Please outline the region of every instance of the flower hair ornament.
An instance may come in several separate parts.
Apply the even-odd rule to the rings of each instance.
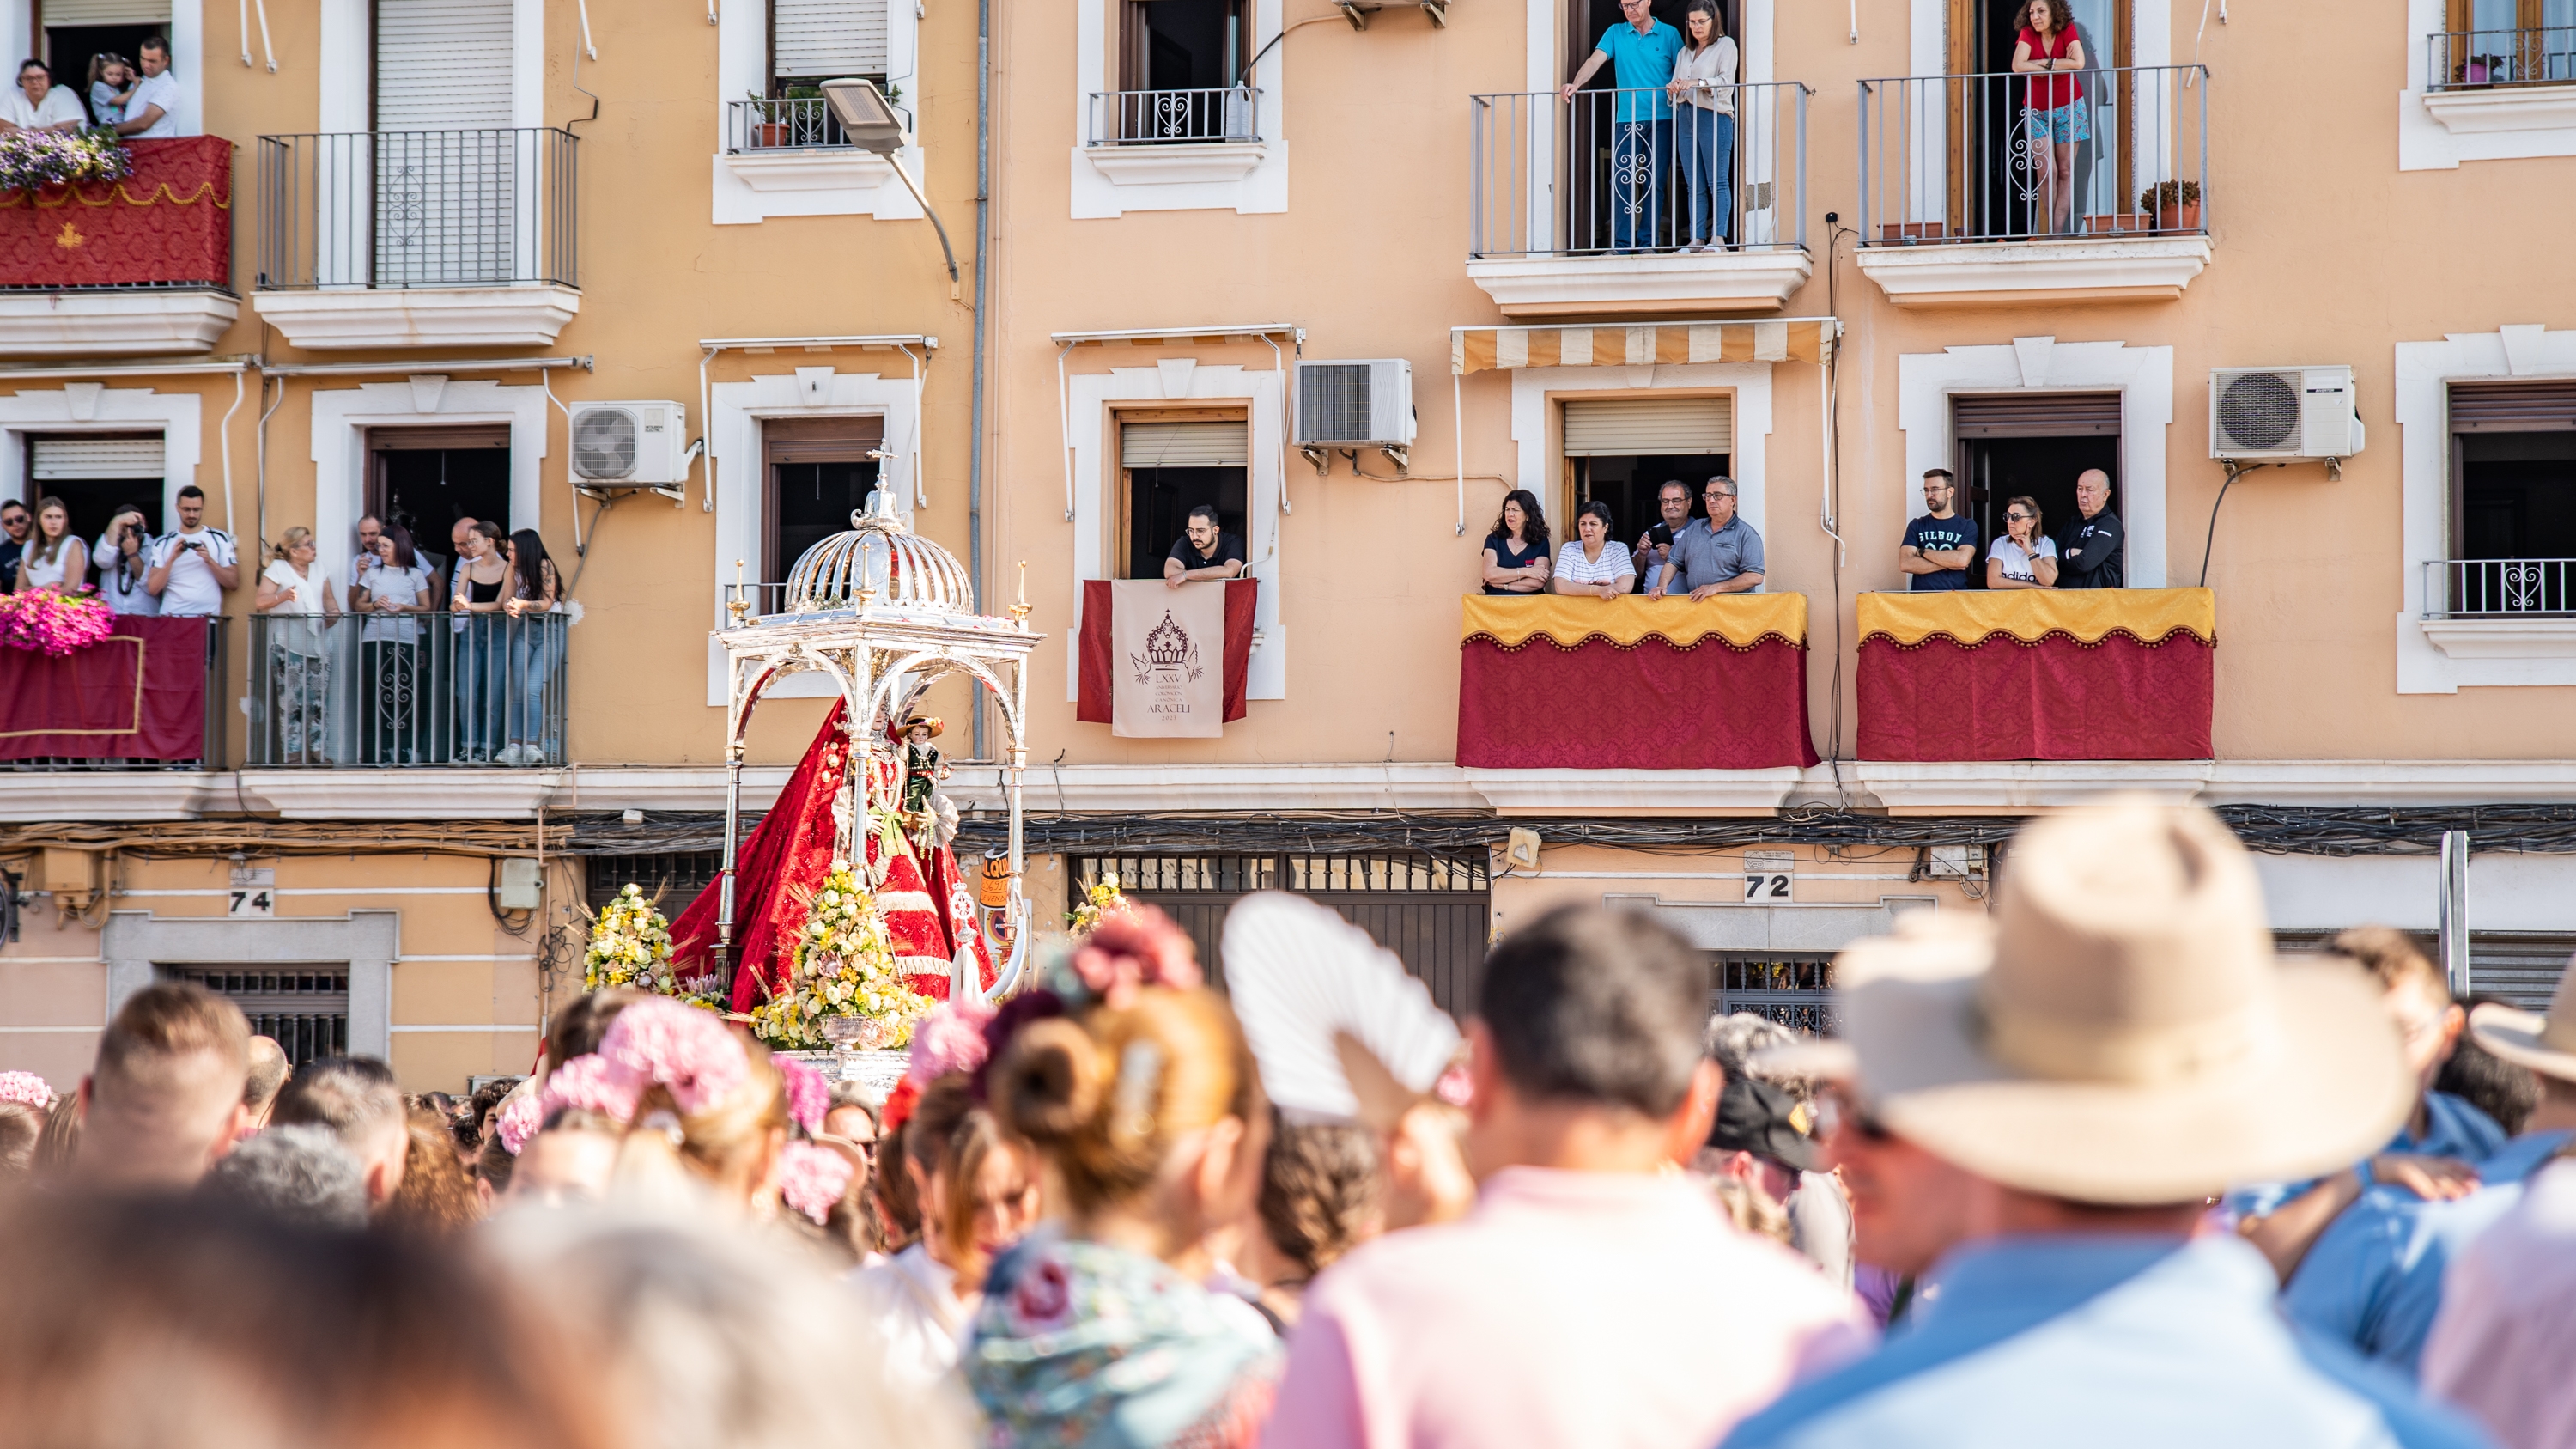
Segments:
[[[951,1072],[977,1072],[989,1059],[990,1049],[985,1032],[998,1013],[992,1005],[951,999],[934,1008],[915,1028],[905,1080],[919,1089]]]
[[[781,1056],[772,1060],[783,1078],[791,1120],[809,1136],[821,1135],[829,1105],[830,1085],[819,1071],[805,1062]]]
[[[1163,986],[1186,991],[1203,985],[1204,979],[1191,938],[1166,915],[1152,906],[1138,906],[1104,917],[1090,934],[1081,939],[1068,958],[1054,964],[1045,984],[1076,1006],[1095,1001],[1113,1008],[1125,1007],[1142,986]]]
[[[633,1068],[598,1054],[588,1054],[569,1060],[551,1074],[538,1094],[540,1122],[567,1107],[600,1113],[624,1124],[633,1118],[637,1102],[649,1079]]]
[[[715,1016],[665,997],[631,1003],[612,1021],[598,1054],[619,1067],[638,1074],[643,1081],[664,1086],[682,1115],[695,1116],[722,1102],[750,1081],[750,1062],[744,1044]]]
[[[505,1150],[513,1157],[520,1155],[525,1145],[540,1130],[545,1114],[538,1092],[532,1091],[511,1096],[497,1115],[495,1130]]]
[[[837,1151],[809,1142],[791,1142],[782,1150],[777,1169],[777,1185],[782,1202],[820,1226],[827,1223],[832,1208],[842,1200],[855,1170],[850,1161]]]
[[[0,1071],[0,1103],[22,1103],[41,1111],[50,1111],[58,1100],[57,1095],[46,1080],[38,1074],[22,1070]]]

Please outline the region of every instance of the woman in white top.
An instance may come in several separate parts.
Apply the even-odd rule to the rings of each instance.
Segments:
[[[1021,1237],[1036,1220],[1040,1202],[1035,1168],[985,1109],[974,1106],[966,1073],[956,1072],[934,1081],[901,1131],[902,1158],[880,1169],[910,1173],[921,1208],[921,1241],[850,1278],[866,1314],[881,1331],[889,1374],[902,1385],[925,1385],[954,1373],[980,1301],[981,1285],[994,1257]]]
[[[330,670],[324,635],[327,620],[336,620],[340,611],[329,577],[315,567],[317,548],[309,528],[288,527],[260,577],[254,610],[265,619],[257,628],[264,631],[274,691],[270,719],[274,727],[269,764],[322,763],[328,759],[327,716]]]
[[[1991,589],[2054,589],[2058,573],[2055,542],[2041,531],[2041,512],[2034,499],[2017,495],[2006,502],[2006,535],[1997,538],[1990,549],[1987,567],[1987,586]]]
[[[419,624],[407,616],[434,609],[429,571],[421,565],[406,527],[388,522],[377,540],[378,561],[353,591],[352,612],[364,616],[362,680],[374,682],[372,704],[361,713],[360,759],[368,763],[419,763],[424,713],[431,703],[418,654]]]
[[[1612,518],[1608,504],[1596,499],[1585,504],[1577,516],[1578,539],[1565,542],[1556,560],[1550,585],[1552,592],[1571,595],[1592,595],[1608,601],[1632,591],[1637,572],[1627,546],[1610,538]]]
[[[89,550],[71,532],[67,505],[61,498],[49,496],[38,501],[36,529],[21,554],[15,588],[19,591],[37,589],[77,595],[86,591]]]
[[[92,559],[99,572],[98,595],[118,615],[154,616],[159,613],[160,600],[143,586],[150,569],[151,536],[145,514],[139,506],[128,504],[119,506],[98,542]]]
[[[23,129],[75,132],[89,127],[89,119],[76,94],[70,89],[54,86],[50,69],[39,60],[29,59],[21,63],[16,91],[0,99],[0,132]]]
[[[1735,131],[1736,42],[1723,34],[1716,0],[1691,0],[1685,19],[1684,46],[1676,58],[1668,91],[1674,105],[1676,166],[1686,199],[1687,250],[1723,248],[1730,233],[1732,216],[1731,178]]]

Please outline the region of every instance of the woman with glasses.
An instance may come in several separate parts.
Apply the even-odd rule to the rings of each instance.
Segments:
[[[2005,515],[2006,533],[1995,540],[1989,550],[1986,578],[1989,589],[2048,589],[2056,587],[2058,568],[2056,543],[2042,531],[2040,507],[2029,496],[2015,496],[2007,502]]]

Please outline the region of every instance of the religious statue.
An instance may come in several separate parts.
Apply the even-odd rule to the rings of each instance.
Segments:
[[[938,787],[952,772],[941,750],[930,741],[945,730],[939,717],[913,714],[906,717],[899,728],[901,783],[899,811],[909,839],[919,851],[928,852],[946,846],[957,831],[957,808]]]

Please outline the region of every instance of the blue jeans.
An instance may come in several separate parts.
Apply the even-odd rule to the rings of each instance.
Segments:
[[[505,652],[502,641],[503,618],[489,614],[473,614],[463,620],[464,628],[454,641],[458,760],[488,761],[501,744],[502,702],[505,691]]]
[[[546,697],[548,683],[558,663],[554,656],[558,636],[544,615],[532,615],[510,622],[508,691],[505,709],[508,743],[548,753]]]
[[[1611,233],[1613,250],[1628,251],[1658,245],[1661,208],[1661,181],[1672,151],[1672,121],[1665,119],[1615,121],[1611,173]]]
[[[1677,107],[1678,170],[1686,201],[1688,222],[1687,240],[1692,243],[1727,240],[1732,217],[1731,175],[1735,117],[1690,105]]]

